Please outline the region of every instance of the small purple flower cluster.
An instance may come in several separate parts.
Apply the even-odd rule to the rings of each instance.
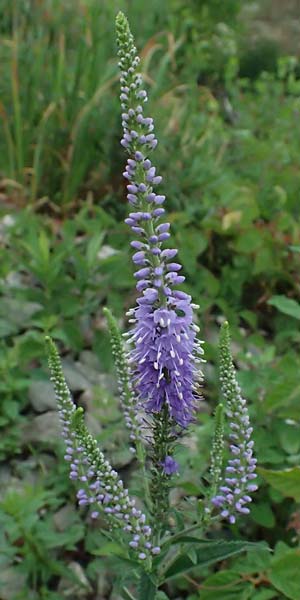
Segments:
[[[136,553],[139,560],[144,560],[160,552],[160,548],[151,543],[152,529],[146,522],[146,517],[135,505],[135,500],[129,496],[128,490],[124,488],[123,483],[99,449],[96,440],[90,435],[83,422],[83,409],[76,409],[63,375],[58,354],[54,345],[48,338],[49,350],[49,365],[59,411],[59,416],[62,428],[62,433],[66,446],[65,459],[70,465],[70,479],[80,481],[81,487],[77,493],[79,507],[88,506],[91,510],[91,519],[96,519],[102,511],[106,517],[111,527],[120,527],[131,536],[130,547]]]
[[[199,366],[203,352],[200,342],[195,338],[198,328],[193,322],[193,306],[190,295],[173,288],[184,281],[184,276],[180,275],[181,265],[173,260],[177,253],[177,249],[163,249],[162,245],[170,236],[170,224],[159,222],[165,211],[162,206],[166,197],[153,191],[162,180],[148,157],[157,144],[154,131],[153,119],[143,116],[143,103],[147,101],[147,93],[141,88],[142,78],[136,71],[139,61],[128,25],[121,16],[117,27],[121,76],[121,98],[123,134],[121,143],[130,155],[123,175],[127,180],[128,200],[134,209],[125,221],[139,238],[130,243],[136,251],[133,256],[133,261],[138,268],[134,275],[137,280],[137,289],[141,294],[137,301],[137,307],[129,312],[133,326],[128,335],[132,348],[130,359],[135,375],[135,383],[141,401],[145,403],[145,409],[149,412],[159,412],[166,402],[171,416],[181,427],[186,427],[192,418],[196,403],[198,386],[202,376]]]
[[[145,560],[149,554],[159,554],[160,548],[152,545],[151,540],[152,531],[150,526],[146,524],[146,517],[135,505],[135,500],[130,497],[127,489],[123,487],[123,482],[119,479],[117,473],[111,466],[100,451],[92,437],[86,432],[83,436],[83,445],[82,450],[84,457],[84,463],[88,465],[88,469],[79,478],[82,484],[82,488],[77,493],[79,506],[88,506],[92,508],[91,517],[95,520],[99,515],[101,510],[104,512],[112,527],[122,527],[125,532],[130,534],[132,538],[129,544],[130,548],[136,551],[140,560]]]
[[[229,337],[228,322],[222,326],[221,337],[221,343],[220,378],[222,393],[225,399],[226,413],[229,419],[230,431],[230,452],[232,457],[228,461],[225,478],[212,501],[213,505],[221,509],[221,516],[233,524],[236,520],[236,513],[249,514],[250,510],[246,505],[252,501],[249,493],[256,491],[257,486],[253,481],[257,476],[255,472],[257,460],[253,456],[253,449],[254,443],[251,437],[253,430],[250,423],[246,401],[241,394],[241,390],[237,382],[229,347]]]

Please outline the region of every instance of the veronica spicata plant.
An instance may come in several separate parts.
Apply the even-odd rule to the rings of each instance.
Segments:
[[[238,516],[249,514],[250,494],[256,490],[252,434],[246,403],[238,386],[231,356],[228,322],[222,324],[220,338],[220,377],[222,400],[215,411],[215,428],[206,496],[201,499],[203,509],[199,513],[199,501],[195,498],[194,521],[185,528],[177,510],[170,508],[169,493],[179,469],[175,456],[182,436],[188,435],[190,425],[194,422],[201,399],[199,392],[203,377],[201,369],[203,351],[194,314],[197,308],[190,296],[180,289],[185,277],[181,274],[181,265],[176,259],[177,249],[164,246],[170,237],[170,224],[165,220],[164,197],[157,189],[162,179],[152,162],[152,154],[157,145],[152,118],[143,114],[147,97],[139,70],[139,59],[126,17],[120,12],[116,20],[121,89],[121,101],[123,134],[121,142],[128,156],[124,174],[126,179],[130,211],[126,223],[132,228],[137,297],[136,306],[129,311],[129,331],[122,336],[109,309],[105,309],[117,373],[120,404],[129,433],[130,446],[140,468],[144,491],[142,499],[133,498],[85,426],[83,408],[77,408],[67,387],[57,350],[51,339],[47,338],[49,365],[57,400],[65,446],[65,459],[70,466],[70,478],[78,483],[77,497],[79,506],[89,510],[92,519],[105,518],[103,534],[123,546],[121,558],[131,562],[134,571],[140,575],[139,598],[155,598],[158,587],[178,572],[202,563],[206,565],[241,551],[248,545],[243,542],[206,541],[205,532],[222,518],[232,525]],[[196,558],[188,559],[191,543],[196,548]],[[135,598],[124,586],[124,597]],[[198,530],[200,537],[191,537],[191,532]],[[180,556],[186,556],[183,568]]]

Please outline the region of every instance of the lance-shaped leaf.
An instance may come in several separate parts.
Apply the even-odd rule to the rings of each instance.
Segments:
[[[255,550],[262,547],[262,543],[252,543],[245,541],[225,541],[216,541],[198,542],[197,547],[193,549],[193,552],[190,557],[188,551],[179,557],[175,559],[165,572],[163,576],[163,581],[170,579],[197,567],[201,567],[204,568],[218,562],[239,554],[244,551]]]

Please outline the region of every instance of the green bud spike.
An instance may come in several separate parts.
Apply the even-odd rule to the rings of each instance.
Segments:
[[[82,407],[78,407],[72,416],[71,423],[71,428],[75,430],[76,431],[81,426],[84,421],[84,410]]]
[[[131,33],[129,23],[127,18],[121,10],[117,15],[115,20],[116,28],[117,43],[119,48],[123,48],[124,52],[130,52],[130,49],[134,46],[134,42],[133,37]]]
[[[133,449],[136,453],[136,456],[142,468],[143,474],[143,480],[145,491],[145,502],[149,508],[151,505],[148,478],[145,467],[146,457],[145,449],[142,440],[141,427],[139,418],[137,412],[137,400],[132,385],[132,375],[130,371],[126,357],[124,345],[122,336],[117,324],[116,320],[109,309],[105,307],[103,311],[106,317],[111,339],[112,352],[117,372],[119,388],[121,408],[125,416],[126,425],[130,432],[130,440],[134,445]]]
[[[132,376],[126,358],[124,345],[122,336],[117,324],[116,320],[108,308],[104,308],[103,311],[106,317],[110,335],[113,356],[116,368],[119,388],[121,405],[124,413],[126,413],[126,424],[130,430],[132,439],[136,440],[140,438],[140,427],[136,412],[137,402],[132,386]]]
[[[75,404],[74,404],[62,370],[61,360],[57,349],[55,344],[51,338],[48,335],[45,339],[46,347],[48,358],[48,363],[51,376],[50,378],[53,384],[56,398],[59,409],[64,409],[68,411],[72,415],[75,409]]]
[[[121,395],[122,393],[122,400],[127,403],[131,401],[132,397],[132,393],[130,381],[131,378],[127,364],[122,336],[117,324],[116,320],[108,308],[104,308],[103,311],[106,317],[110,335],[113,356],[117,370],[119,386],[122,388]]]
[[[215,424],[214,437],[212,445],[211,458],[211,475],[212,479],[211,484],[211,495],[214,496],[222,479],[223,460],[224,442],[224,408],[221,402],[217,407],[215,413]]]
[[[233,362],[230,345],[231,342],[230,337],[230,330],[228,322],[226,320],[222,325],[220,331],[219,347],[220,361],[220,383],[222,395],[226,400],[226,409],[235,406],[236,402],[239,402],[239,396],[241,392],[240,388],[237,382],[235,368]]]
[[[220,356],[220,384],[229,426],[229,447],[230,457],[225,468],[224,483],[221,482],[221,476],[219,472],[219,485],[215,496],[211,498],[211,502],[219,511],[221,518],[227,519],[231,524],[235,523],[238,514],[248,514],[250,510],[246,505],[251,501],[249,494],[257,489],[257,485],[253,481],[256,477],[256,460],[253,456],[253,449],[254,443],[251,436],[253,430],[251,426],[246,401],[242,396],[241,390],[236,377],[236,373],[230,349],[230,332],[228,322],[226,321],[221,325],[219,346]]]
[[[48,335],[45,339],[51,376],[63,426],[63,433],[66,443],[66,458],[70,465],[70,475],[71,479],[81,478],[81,489],[85,493],[80,498],[93,509],[91,517],[96,518],[101,511],[106,518],[110,528],[114,530],[116,537],[120,541],[119,531],[125,526],[132,536],[138,536],[140,543],[132,545],[132,551],[138,561],[142,561],[145,569],[151,570],[151,550],[145,546],[148,539],[141,530],[146,521],[145,515],[135,508],[135,501],[129,495],[117,473],[112,467],[100,449],[97,441],[90,433],[84,422],[84,411],[82,407],[76,408],[65,380],[58,351],[52,339]],[[112,315],[108,315],[109,320],[116,340],[120,341],[117,328]],[[95,498],[95,486],[106,498],[107,502],[103,504]],[[77,461],[72,464],[70,456]],[[148,528],[150,534],[152,529]]]

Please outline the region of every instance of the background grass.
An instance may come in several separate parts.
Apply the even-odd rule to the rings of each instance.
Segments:
[[[173,500],[184,507],[189,520],[188,499],[202,494],[201,477],[207,467],[212,414],[217,398],[216,342],[220,320],[225,316],[231,323],[240,382],[250,405],[260,466],[260,488],[250,517],[211,535],[267,541],[275,552],[228,561],[217,572],[193,570],[190,577],[179,577],[165,590],[169,598],[230,599],[299,598],[299,503],[300,497],[299,349],[300,225],[299,216],[300,92],[297,27],[300,14],[298,3],[286,0],[283,15],[280,3],[263,2],[155,0],[144,7],[140,1],[54,0],[0,0],[1,60],[0,95],[0,294],[0,458],[0,600],[84,598],[90,600],[120,597],[119,587],[112,584],[120,569],[98,531],[75,507],[73,486],[69,483],[62,457],[55,406],[48,380],[43,341],[45,331],[60,343],[67,377],[76,401],[87,409],[89,425],[126,481],[135,484],[134,463],[126,448],[126,436],[120,417],[102,305],[109,304],[121,320],[135,299],[129,248],[130,233],[122,221],[127,211],[122,174],[125,156],[119,142],[121,134],[113,18],[120,7],[128,14],[142,59],[142,69],[150,97],[147,110],[155,119],[159,143],[155,161],[164,178],[162,192],[166,192],[173,235],[187,278],[186,289],[200,305],[199,322],[206,345],[205,389],[199,420],[180,455],[181,473]]]

